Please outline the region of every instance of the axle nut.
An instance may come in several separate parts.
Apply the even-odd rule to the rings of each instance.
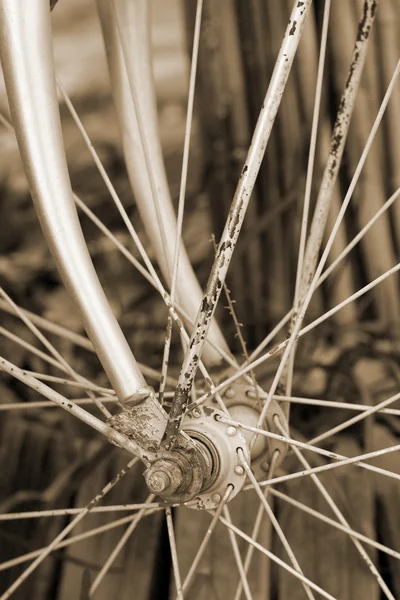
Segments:
[[[172,460],[160,459],[151,465],[145,474],[146,483],[149,491],[157,495],[167,492],[172,495],[182,485],[183,479],[183,474],[179,465]]]

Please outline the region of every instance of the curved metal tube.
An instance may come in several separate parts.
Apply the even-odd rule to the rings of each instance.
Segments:
[[[74,204],[64,150],[57,98],[52,44],[49,0],[0,0],[0,53],[13,123],[31,192],[41,225],[61,276],[68,291],[79,310],[84,326],[111,383],[121,401],[125,401],[139,393],[146,384],[128,344],[113,314],[97,276],[88,252]]]
[[[139,210],[165,280],[171,284],[176,232],[176,218],[168,186],[158,128],[158,119],[151,60],[151,47],[149,21],[149,0],[97,0],[97,4],[104,38],[111,81],[111,86],[129,178]],[[181,244],[177,283],[177,300],[194,321],[199,309],[203,295],[183,244]],[[214,318],[209,333],[209,340],[229,354],[229,348]],[[206,363],[212,365],[221,362],[220,354],[212,347],[206,344],[203,355]],[[140,106],[141,132],[136,112],[138,104]],[[145,136],[145,150],[141,141],[143,132]],[[145,155],[146,148],[151,160],[151,165]],[[151,176],[147,171],[151,166]],[[150,177],[153,177],[153,190]],[[153,197],[156,190],[157,199]]]

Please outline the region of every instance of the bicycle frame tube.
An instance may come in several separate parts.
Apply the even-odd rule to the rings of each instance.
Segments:
[[[165,280],[171,284],[177,226],[165,171],[157,123],[157,111],[151,60],[151,47],[149,21],[149,2],[145,0],[96,0],[105,43],[113,96],[129,178],[141,216]],[[177,283],[177,300],[194,322],[202,299],[202,292],[183,245],[181,243]],[[208,336],[209,341],[229,354],[229,348],[214,318]],[[204,359],[207,365],[218,364],[221,359],[220,354],[210,345],[205,344]]]
[[[146,395],[146,384],[128,344],[112,312],[91,261],[80,225],[73,199],[64,150],[57,96],[53,57],[49,0],[0,0],[0,54],[12,117],[20,150],[31,192],[41,225],[60,274],[67,289],[79,310],[84,326],[111,383],[121,401]]]

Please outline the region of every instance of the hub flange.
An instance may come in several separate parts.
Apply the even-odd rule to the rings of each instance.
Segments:
[[[224,390],[221,395],[224,403],[229,412],[231,419],[248,426],[257,427],[262,408],[267,398],[267,393],[258,386],[256,387],[242,379],[236,381]],[[276,468],[281,464],[287,452],[287,444],[280,440],[259,435],[251,448],[251,467],[256,479],[264,479],[269,469],[272,457],[278,450],[279,453],[275,463]],[[259,428],[281,435],[276,425],[276,416],[286,430],[288,430],[286,418],[277,401],[273,399],[270,404],[263,425]],[[243,428],[241,431],[246,440],[247,446],[250,447],[254,433]],[[215,407],[217,400],[213,397],[207,401],[208,405]]]

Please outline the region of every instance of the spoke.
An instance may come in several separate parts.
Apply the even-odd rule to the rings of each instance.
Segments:
[[[240,449],[238,452],[239,458],[262,504],[264,509],[268,516],[285,550],[296,571],[301,575],[303,575],[302,570],[284,533],[277,520],[272,509],[271,508],[249,466],[246,460],[243,452]],[[307,597],[311,600],[315,598],[308,585],[302,581]]]
[[[243,563],[241,557],[238,545],[233,531],[229,528],[228,532],[234,554],[235,559],[238,569],[240,576],[240,582],[245,594],[247,600],[253,600]],[[226,520],[232,525],[232,521],[228,507],[225,505],[223,509],[223,513]]]
[[[84,127],[82,122],[73,105],[68,95],[63,88],[59,80],[57,82],[58,88],[69,111],[84,140],[85,144],[89,151],[102,178],[119,212],[130,235],[141,255],[146,265],[150,275],[154,282],[158,282],[158,277],[145,250],[140,241],[136,231],[105,169]]]
[[[270,493],[274,496],[312,516],[347,534],[348,535],[357,539],[398,560],[400,560],[400,553],[395,550],[384,545],[360,533],[355,531],[349,527],[343,525],[310,507],[271,487]]]
[[[306,0],[300,6],[295,2],[290,21],[285,34],[262,108],[260,113],[246,160],[232,203],[227,222],[223,231],[201,305],[188,348],[182,365],[175,396],[172,404],[163,444],[168,449],[173,445],[181,425],[204,345],[227,272],[246,212],[251,195],[270,135],[301,35],[311,2],[311,0]]]
[[[296,275],[294,303],[293,323],[300,308],[300,300],[306,241],[310,208],[311,195],[316,149],[317,136],[321,102],[327,42],[331,0],[325,0],[319,57],[316,86],[309,151],[302,219]],[[287,370],[283,377],[286,381],[285,392],[287,395],[291,395],[295,352],[296,350],[295,345],[289,357],[287,365]]]
[[[242,366],[242,368],[254,362],[256,358],[265,348],[282,330],[289,321],[293,314],[293,309],[291,309],[279,322],[264,339],[251,354],[248,360]]]
[[[0,112],[0,121],[2,124],[9,132],[14,133],[14,130],[12,125],[8,119]]]
[[[194,34],[189,83],[189,88],[185,131],[181,174],[178,207],[177,222],[174,251],[171,287],[171,305],[175,305],[177,283],[182,233],[188,168],[191,131],[193,116],[193,111],[197,70],[201,23],[203,4],[203,0],[197,0]],[[165,378],[161,380],[160,393],[162,398],[165,386],[164,382],[167,374],[170,351],[172,331],[172,318],[168,313],[168,319],[164,347],[162,367],[162,374]]]
[[[139,457],[147,464],[153,453],[144,450],[133,441],[123,434],[114,429],[88,412],[80,406],[75,405],[73,401],[66,398],[34,377],[27,375],[20,369],[0,356],[0,369],[37,391],[42,395],[50,400],[106,437],[112,443],[123,448],[129,452]]]
[[[116,558],[123,548],[128,541],[131,535],[137,526],[140,522],[145,513],[145,509],[143,507],[138,513],[129,525],[124,534],[123,534],[101,569],[95,579],[92,585],[91,584],[89,595],[93,595],[99,586],[111,567]],[[146,500],[150,503],[153,497],[154,499],[154,495],[150,495]]]
[[[9,513],[4,514],[0,514],[0,521],[8,521],[24,519],[32,519],[53,517],[79,514],[85,510],[85,506],[80,508],[73,508],[55,509]],[[128,504],[119,505],[99,506],[92,508],[91,513],[102,513],[124,511],[135,511],[143,509],[164,508],[167,506],[165,502],[157,502],[155,503],[146,502],[142,503]],[[182,506],[179,504],[172,504],[171,507],[178,506]],[[186,507],[191,504],[190,502],[185,504]]]
[[[372,573],[385,596],[390,600],[396,600],[384,581],[370,558],[358,539],[356,537],[350,536],[350,537],[356,548]],[[349,524],[336,504],[319,479],[316,475],[312,475],[311,478],[322,495],[341,524],[349,529]],[[300,462],[306,469],[310,469],[310,465],[303,456],[299,449],[293,446],[293,450]]]
[[[182,589],[182,581],[180,573],[176,544],[171,508],[167,508],[165,512],[166,516],[167,527],[172,561],[173,570],[175,582],[177,593],[177,600],[184,600]]]
[[[359,290],[324,314],[302,329],[299,333],[299,338],[305,334],[327,320],[350,303],[356,300],[378,285],[390,276],[396,273],[400,268],[400,262]]]
[[[219,517],[221,522],[235,533],[268,557],[271,560],[286,570],[314,590],[329,600],[338,600],[303,575],[299,574],[296,570],[291,567],[275,555],[231,523],[229,523],[224,517]]]
[[[57,404],[46,400],[47,401],[43,401],[31,402],[32,401],[17,403],[8,403],[0,404],[0,411],[16,411],[43,408],[47,409],[52,408],[57,408]],[[75,405],[82,406],[92,405],[92,400],[87,398],[80,398],[76,399],[72,399]],[[119,402],[116,396],[108,397],[102,396],[101,401],[105,404],[116,404]],[[173,392],[166,392],[163,396],[173,398]]]
[[[289,480],[311,475],[315,473],[319,473],[348,465],[354,465],[380,474],[396,480],[400,482],[400,475],[396,473],[368,464],[362,461],[376,458],[394,452],[400,451],[400,444],[389,447],[374,451],[350,458],[344,457],[335,462],[311,468],[311,469],[276,477],[272,479],[259,482],[260,487],[266,486],[275,485]],[[302,443],[288,438],[287,442],[296,447],[302,447]],[[247,487],[244,489],[253,489],[253,485]],[[302,449],[311,450],[312,446]],[[335,455],[339,457],[342,455]]]
[[[133,458],[125,468],[121,470],[115,478],[104,486],[100,493],[95,496],[87,505],[54,539],[35,559],[31,564],[3,594],[0,598],[0,600],[7,600],[22,584],[29,576],[45,559],[55,548],[82,519],[90,512],[92,508],[100,502],[104,497],[129,471],[137,462],[138,458]]]
[[[52,552],[68,547],[76,543],[106,532],[129,523],[137,516],[134,514],[111,522],[101,526],[89,530],[76,536],[72,536],[67,539],[60,542],[53,548]],[[33,559],[39,556],[47,547],[43,547],[0,564],[0,572],[6,570]],[[163,509],[159,508],[150,509],[146,511],[146,516]]]
[[[65,372],[67,372],[63,365],[56,360],[49,356],[21,338],[21,337],[14,334],[1,326],[0,327],[0,334],[6,337],[22,347],[23,347],[33,354],[37,356],[49,364]]]
[[[229,418],[219,417],[218,420],[224,423],[232,425],[238,428],[250,431],[257,435],[261,435],[265,437],[275,439],[293,446],[318,454],[327,458],[332,458],[339,461],[346,460],[354,460],[347,457],[325,449],[288,437],[287,432],[283,434],[279,434],[259,428],[247,425]],[[274,423],[280,428],[285,431],[280,422],[279,418],[275,415]],[[362,467],[371,469],[372,465],[365,465],[361,464]],[[384,471],[385,475],[386,474],[391,472]],[[398,477],[400,480],[400,475]]]
[[[263,503],[260,502],[259,508],[256,517],[251,535],[252,540],[257,540],[263,519],[264,511]],[[247,550],[244,565],[244,569],[247,576],[255,549],[253,545],[249,545]],[[275,471],[277,461],[280,454],[280,450],[275,450],[271,460],[270,467],[268,473],[268,478],[272,478]],[[240,600],[242,591],[242,582],[240,581],[237,588],[234,600]],[[266,487],[263,492],[264,497],[267,500],[269,494],[274,488]]]
[[[387,399],[368,409],[362,413],[351,418],[321,434],[315,437],[307,443],[312,445],[317,443],[351,426],[356,423],[361,421],[378,412],[393,403],[400,399],[400,393],[399,393]]]
[[[187,592],[193,577],[206,548],[210,540],[212,534],[217,524],[221,514],[224,506],[228,500],[232,490],[232,486],[228,486],[228,487],[216,510],[211,522],[204,537],[188,572],[184,581],[182,588],[183,593]]]
[[[374,224],[392,205],[400,196],[400,188],[398,188],[361,230],[343,250],[340,254],[329,266],[322,274],[317,285],[321,285],[337,266],[359,242],[363,238],[367,232]]]
[[[26,314],[24,314],[3,289],[0,286],[0,294],[10,305],[24,323],[35,336],[40,341],[59,363],[61,363],[74,380],[79,381],[87,381],[83,377],[76,372],[49,341],[32,322]],[[88,395],[99,409],[107,418],[111,416],[111,414],[108,410],[94,394],[90,390],[86,389]]]
[[[298,404],[326,407],[328,408],[343,409],[353,411],[366,412],[370,410],[370,407],[363,404],[358,404],[318,399],[304,398],[289,396],[274,395],[274,399],[280,402],[288,402]],[[376,405],[378,413],[400,416],[400,409],[381,408],[380,405]]]
[[[14,342],[40,358],[45,362],[60,370],[64,372],[68,372],[66,368],[58,361],[24,340],[21,337],[14,334],[0,326],[0,334]],[[88,380],[81,376],[81,380],[86,383],[84,383],[85,386],[88,385],[89,389],[94,385]],[[28,374],[31,372],[26,371],[22,371]],[[90,398],[90,403],[93,404],[93,402]],[[44,375],[40,374],[41,378]]]
[[[42,329],[65,339],[83,348],[93,352],[93,347],[91,342],[88,338],[74,332],[32,312],[18,306],[19,309],[36,325]],[[0,309],[14,316],[18,316],[14,309],[4,300],[0,299]]]
[[[56,335],[71,342],[72,343],[92,353],[95,353],[92,343],[88,338],[72,331],[47,319],[18,306],[19,309],[38,327],[43,330]],[[148,366],[138,362],[140,368],[144,375],[156,380],[159,380],[161,376],[160,372]],[[0,299],[0,309],[13,315],[19,315],[5,301]],[[171,377],[167,377],[167,384],[173,387],[176,385],[176,380]],[[146,275],[150,277],[145,269],[143,269]],[[126,252],[134,258],[127,250]],[[125,250],[126,250],[124,246],[120,246]],[[142,269],[140,263],[138,263]]]
[[[73,387],[81,388],[110,396],[111,395],[115,395],[114,389],[101,387],[89,382],[85,382],[73,381],[68,379],[55,376],[51,375],[44,374],[40,372],[36,372],[24,369],[23,371],[25,374],[33,376],[40,380],[63,384]],[[94,401],[90,398],[91,402]]]

